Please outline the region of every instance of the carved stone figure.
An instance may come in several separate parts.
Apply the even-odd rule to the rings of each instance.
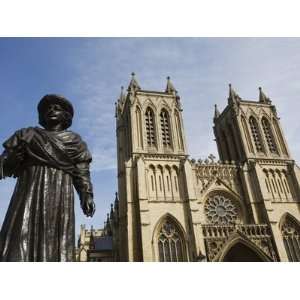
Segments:
[[[18,130],[3,144],[5,150],[0,157],[0,179],[10,176],[17,177],[17,182],[0,234],[0,261],[75,261],[75,229],[74,198],[73,185],[78,192],[82,209],[86,216],[92,217],[95,211],[95,205],[93,201],[93,192],[90,178],[89,165],[92,159],[91,154],[79,135],[67,129],[71,126],[74,112],[72,104],[64,97],[56,95],[45,95],[38,104],[39,124],[45,128],[31,127]]]

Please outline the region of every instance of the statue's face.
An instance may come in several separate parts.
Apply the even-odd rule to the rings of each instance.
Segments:
[[[63,122],[64,120],[64,109],[58,104],[50,104],[47,109],[44,115],[44,119],[47,125],[55,125]]]

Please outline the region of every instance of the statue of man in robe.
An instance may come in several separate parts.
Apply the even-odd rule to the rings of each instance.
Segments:
[[[86,216],[92,217],[95,211],[95,205],[93,199],[93,192],[89,169],[92,158],[86,144],[79,135],[67,129],[71,126],[74,113],[72,104],[62,96],[51,94],[43,97],[38,105],[39,123],[43,128],[37,127],[24,128],[17,131],[3,144],[5,150],[0,157],[0,179],[10,176],[17,177],[17,182],[0,234],[0,261],[75,261],[75,229],[74,198],[73,185],[79,195],[81,207]]]

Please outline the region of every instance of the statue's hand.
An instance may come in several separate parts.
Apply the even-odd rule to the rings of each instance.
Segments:
[[[92,217],[94,215],[95,211],[95,203],[94,203],[92,195],[88,193],[83,193],[81,197],[81,207],[84,213],[87,217]]]

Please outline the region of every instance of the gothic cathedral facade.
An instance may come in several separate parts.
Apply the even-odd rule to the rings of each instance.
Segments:
[[[229,86],[228,106],[221,113],[215,107],[214,130],[220,159],[217,163],[212,155],[207,159],[195,161],[188,156],[182,116],[182,107],[180,97],[168,77],[166,92],[142,90],[133,73],[127,93],[122,92],[116,106],[116,124],[118,167],[118,225],[114,232],[115,246],[118,250],[118,260],[125,261],[300,261],[300,170],[290,155],[275,107],[260,88],[258,101],[244,100]]]

